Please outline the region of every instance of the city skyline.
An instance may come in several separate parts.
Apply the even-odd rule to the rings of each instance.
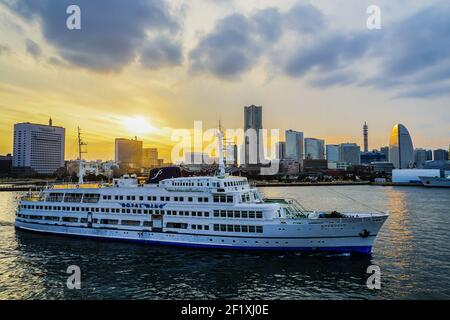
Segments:
[[[20,8],[0,0],[0,22],[3,36],[0,42],[0,109],[2,116],[0,123],[0,154],[12,153],[12,129],[14,124],[25,121],[43,123],[51,116],[56,124],[66,128],[66,154],[68,159],[76,157],[76,127],[81,126],[89,146],[88,159],[113,159],[115,137],[131,138],[137,136],[144,141],[144,147],[157,147],[164,159],[168,160],[172,143],[169,139],[174,128],[192,128],[194,120],[202,120],[206,129],[216,127],[219,120],[228,128],[243,128],[241,107],[252,104],[264,106],[264,129],[276,128],[283,132],[289,129],[304,132],[305,137],[315,137],[325,140],[327,145],[350,141],[364,146],[361,127],[366,120],[370,128],[369,150],[389,145],[389,133],[394,123],[403,123],[410,131],[415,146],[427,149],[448,149],[450,134],[448,125],[450,121],[448,77],[438,72],[448,65],[449,46],[436,47],[438,37],[443,44],[448,37],[446,19],[450,10],[448,5],[441,1],[410,1],[407,6],[379,0],[383,15],[383,28],[379,30],[366,30],[367,1],[317,1],[312,4],[306,1],[230,2],[209,3],[197,0],[185,6],[181,1],[146,1],[124,6],[122,1],[110,1],[109,5],[116,9],[104,14],[93,1],[79,1],[82,11],[95,12],[115,36],[100,48],[96,42],[104,31],[85,17],[83,25],[89,32],[74,35],[55,23],[66,16],[65,10],[59,11],[54,2],[42,0],[43,8],[35,8],[32,1],[22,1]],[[126,14],[133,5],[150,15],[149,2],[165,16],[159,21],[126,21],[120,13]],[[417,35],[406,36],[401,32],[420,27],[434,35],[429,41]],[[420,57],[440,51],[443,55],[424,61]],[[130,39],[147,44],[146,48],[136,47]],[[223,43],[229,36],[242,42]],[[75,36],[75,42],[63,42],[62,38]],[[371,73],[368,66],[376,66],[379,72]],[[120,49],[116,55],[109,52],[112,47]],[[62,0],[57,3],[62,7],[71,1]],[[240,38],[234,26],[242,26]],[[239,58],[234,58],[232,49],[236,49]],[[333,52],[323,57],[318,52]],[[202,13],[207,7],[209,15],[205,17]],[[305,44],[291,40],[306,39]],[[352,71],[362,75],[357,79]],[[392,50],[381,50],[391,45]],[[306,26],[298,21],[308,21]]]

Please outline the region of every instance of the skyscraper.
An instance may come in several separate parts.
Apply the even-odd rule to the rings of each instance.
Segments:
[[[278,158],[280,160],[282,160],[286,158],[286,142],[277,142],[276,145],[276,153],[277,151],[276,158]]]
[[[287,159],[294,160],[301,164],[302,163],[303,151],[303,132],[296,131],[292,130],[288,130],[285,132],[286,140],[286,153],[285,158]]]
[[[393,163],[394,167],[397,169],[404,169],[408,168],[412,165],[413,161],[413,144],[409,133],[406,127],[401,124],[396,124],[393,128],[391,132],[390,138],[389,153],[389,161]]]
[[[244,131],[246,134],[244,144],[244,160],[245,164],[259,164],[264,153],[263,149],[262,132],[261,133],[262,125],[262,106],[250,105],[252,106],[244,106]]]
[[[364,152],[368,153],[368,126],[366,122],[365,121],[363,128],[364,145]]]
[[[355,143],[344,143],[339,145],[339,161],[341,162],[345,162],[354,165],[359,165],[361,160],[360,154],[361,156],[360,147]]]
[[[414,166],[417,168],[423,168],[424,163],[427,161],[427,151],[421,148],[418,148],[414,150]]]
[[[330,162],[338,162],[339,160],[339,145],[333,144],[327,144],[326,147],[326,159]]]
[[[387,146],[383,147],[380,148],[380,153],[384,154],[385,156],[386,161],[389,161],[389,147]]]
[[[433,151],[433,160],[437,161],[442,160],[448,160],[448,155],[449,155],[447,150],[441,149],[437,149]]]
[[[19,123],[14,125],[13,167],[15,171],[32,170],[39,174],[52,174],[61,167],[64,167],[65,153],[65,128],[53,126],[50,118],[49,125],[45,125],[26,123]]]
[[[131,139],[115,138],[115,162],[121,165],[126,167],[139,168],[142,166],[143,154],[143,142],[138,140],[136,136],[135,139]]]
[[[322,160],[324,159],[324,155],[325,151],[324,149],[325,145],[325,141],[320,139],[312,138],[305,138],[305,159]]]
[[[157,167],[159,163],[158,158],[158,152],[157,148],[143,148],[142,151],[143,156],[142,159],[142,166],[146,168],[152,168]]]

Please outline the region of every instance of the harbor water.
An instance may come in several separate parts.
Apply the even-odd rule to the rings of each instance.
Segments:
[[[174,248],[108,241],[86,240],[36,234],[14,230],[14,215],[20,193],[0,192],[0,299],[450,299],[450,189],[427,189],[419,187],[345,186],[309,186],[305,187],[267,187],[259,189],[265,196],[295,198],[308,209],[369,211],[373,209],[390,212],[390,216],[377,237],[372,254],[368,256],[356,256],[333,254],[277,253],[253,253]],[[381,273],[381,288],[372,290],[367,287],[367,268],[372,265],[380,266]],[[67,289],[67,267],[76,265],[81,269],[81,289]]]

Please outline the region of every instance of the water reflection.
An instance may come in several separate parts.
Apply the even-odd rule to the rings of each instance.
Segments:
[[[347,297],[362,297],[365,287],[367,266],[371,264],[370,257],[354,257],[339,255],[274,254],[270,253],[261,254],[172,248],[87,240],[66,239],[54,236],[44,236],[17,231],[17,240],[20,257],[16,262],[27,274],[20,274],[22,284],[16,282],[15,286],[33,286],[33,290],[43,297],[77,298],[126,298],[149,299],[194,298],[205,299],[209,298],[276,299]],[[82,291],[78,292],[65,290],[66,268],[72,264],[80,265],[82,272]],[[36,265],[33,261],[40,261]]]

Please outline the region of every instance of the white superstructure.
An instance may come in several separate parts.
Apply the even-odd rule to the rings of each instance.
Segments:
[[[264,199],[255,187],[250,186],[246,178],[226,176],[224,165],[220,165],[216,176],[167,178],[157,183],[140,184],[135,176],[125,176],[120,179],[115,179],[111,185],[91,185],[87,184],[49,187],[37,195],[28,195],[21,199],[18,210],[15,224],[18,229],[64,235],[133,241],[156,244],[211,248],[258,250],[332,251],[370,253],[375,238],[388,215],[383,213],[346,213],[305,211],[295,200],[275,199]],[[154,176],[163,174],[163,170]],[[223,163],[222,154],[219,161]]]

